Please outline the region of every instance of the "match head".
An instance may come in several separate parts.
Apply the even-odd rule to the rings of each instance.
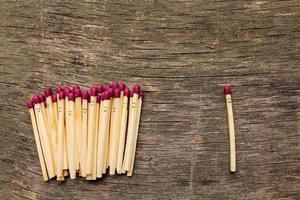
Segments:
[[[68,95],[71,91],[69,87],[68,86],[64,86],[63,89],[63,93],[64,91],[65,96],[69,96]]]
[[[65,96],[64,92],[60,91],[62,92],[59,92],[59,100],[62,100],[66,97]]]
[[[108,91],[111,87],[111,85],[110,84],[106,84],[105,89],[105,91]]]
[[[77,88],[76,90],[75,88],[74,94],[75,98],[81,97],[81,90]]]
[[[140,97],[143,101],[144,97],[144,93],[143,92],[139,92],[139,99]]]
[[[27,102],[27,106],[30,110],[31,109],[34,107],[34,103],[33,100],[28,100]]]
[[[111,87],[108,91],[109,93],[109,97],[113,97],[113,93],[114,95],[113,90]]]
[[[88,98],[88,91],[84,89],[81,91],[82,99],[83,99],[87,100]]]
[[[90,95],[92,96],[96,96],[97,94],[97,88],[93,86],[93,87],[90,88]]]
[[[42,102],[39,96],[37,95],[35,95],[32,100],[34,104],[40,104]]]
[[[126,87],[125,83],[121,82],[118,84],[118,86],[120,90],[120,91],[124,91]]]
[[[80,90],[80,86],[76,84],[72,86],[74,87],[72,89],[73,93],[75,93],[76,90]]]
[[[120,98],[120,90],[121,89],[117,88],[114,90],[114,97],[116,98]]]
[[[46,98],[43,94],[39,94],[39,97],[42,102],[43,102],[47,99]]]
[[[130,92],[129,88],[125,88],[124,92],[124,96],[125,96],[129,97],[130,93]]]
[[[132,89],[130,92],[130,97],[133,97],[134,93]]]
[[[117,88],[118,88],[118,83],[113,81],[112,80],[112,84],[111,85],[114,90]]]
[[[96,86],[97,90],[97,93],[101,94],[103,91],[103,86],[101,84],[97,84]]]
[[[102,100],[109,100],[110,98],[110,92],[109,91],[105,91],[103,95],[102,96]]]
[[[61,86],[57,86],[59,87],[56,87],[56,93],[58,94],[63,91],[63,88]]]
[[[231,94],[231,89],[230,85],[225,85],[224,88],[224,93],[225,95],[230,94]]]
[[[57,96],[58,95],[54,94],[52,96],[52,100],[53,104],[55,102],[57,102]]]
[[[74,101],[75,99],[74,93],[70,92],[68,95],[68,100],[70,101]]]
[[[52,95],[53,93],[52,94],[52,89],[50,87],[46,87],[44,90],[44,93],[46,97],[48,97]]]
[[[135,84],[133,87],[133,93],[139,94],[140,90],[140,85],[139,84]]]

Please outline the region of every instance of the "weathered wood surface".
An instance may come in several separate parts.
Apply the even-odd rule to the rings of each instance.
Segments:
[[[0,199],[185,199],[300,199],[300,193],[300,45],[300,4],[299,0],[285,1],[274,0],[270,1],[182,1],[178,0],[162,1],[62,1],[58,0],[48,1],[10,1],[0,0],[0,128]],[[104,83],[113,80],[122,80],[131,85],[136,82],[141,83],[146,93],[138,142],[135,172],[131,179],[124,176],[108,177],[92,183],[80,179],[70,180],[62,184],[55,181],[43,183],[28,111],[25,106],[26,100],[46,86],[77,83],[86,86],[96,83]],[[229,174],[229,145],[226,107],[222,87],[225,82],[233,84],[233,97],[236,131],[238,173]]]

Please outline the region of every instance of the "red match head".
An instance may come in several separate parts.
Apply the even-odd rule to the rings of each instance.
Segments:
[[[88,98],[88,91],[84,89],[81,91],[82,99],[83,99],[87,100]]]
[[[90,95],[92,96],[96,96],[97,94],[97,88],[93,86],[93,87],[90,88]]]
[[[120,98],[120,90],[121,89],[117,88],[114,90],[114,97],[116,98]]]
[[[73,93],[75,93],[76,90],[80,90],[80,86],[76,84],[72,86],[74,87],[72,89]]]
[[[111,87],[111,85],[110,84],[106,84],[105,89],[105,91],[108,91]]]
[[[60,91],[62,92],[59,92],[59,100],[62,100],[66,97],[65,96],[64,92]]]
[[[56,87],[56,92],[58,95],[60,91],[61,93],[63,90],[61,86],[57,86],[59,87]]]
[[[63,89],[63,93],[64,91],[65,96],[69,96],[68,95],[71,91],[68,86],[64,86]]]
[[[225,95],[230,94],[231,94],[231,89],[230,85],[226,85],[225,87],[224,85],[224,91]]]
[[[101,94],[103,91],[103,86],[101,84],[97,84],[96,86],[97,90],[97,93]]]
[[[125,83],[121,82],[118,84],[120,91],[121,91],[125,90],[126,86]]]
[[[28,100],[27,103],[27,107],[30,109],[34,107],[34,103],[33,100]]]
[[[39,94],[39,97],[42,102],[46,100],[46,98],[43,94]]]
[[[109,91],[105,91],[102,98],[104,100],[109,100],[110,98],[110,92]]]
[[[129,97],[130,93],[130,92],[129,88],[125,88],[124,92],[124,96],[125,96]]]
[[[52,94],[52,89],[49,87],[48,87],[44,89],[44,93],[46,97],[48,97],[52,95],[53,93]]]
[[[54,94],[52,96],[52,100],[53,104],[55,102],[57,102],[57,96],[58,95]]]
[[[143,101],[144,97],[144,93],[140,91],[139,94],[139,99],[140,97]]]
[[[70,92],[68,95],[68,100],[70,101],[74,101],[75,99],[74,93]]]
[[[112,84],[111,85],[114,90],[117,88],[118,88],[118,83],[113,81],[112,80]]]
[[[140,90],[140,85],[139,84],[135,84],[133,87],[133,93],[139,94]]]
[[[74,94],[75,98],[81,97],[81,90],[77,88],[76,90],[75,88]]]
[[[35,95],[32,100],[34,104],[40,104],[42,102],[38,95]]]
[[[113,89],[111,87],[108,91],[109,93],[109,97],[112,97],[113,95]]]

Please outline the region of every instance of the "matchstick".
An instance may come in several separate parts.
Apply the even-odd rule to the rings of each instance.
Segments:
[[[229,131],[230,149],[230,170],[232,173],[236,172],[236,152],[235,135],[234,124],[233,111],[231,93],[231,89],[229,85],[226,85],[224,88],[224,93],[225,93],[227,109],[228,117]]]
[[[48,176],[50,179],[54,177],[55,175],[55,168],[54,166],[52,153],[51,146],[51,139],[48,134],[47,131],[46,125],[46,121],[43,115],[42,106],[43,102],[38,95],[33,97],[34,107],[35,114],[37,122],[39,135],[40,135],[40,139],[41,143],[42,151],[44,155],[45,162],[48,174]]]
[[[100,110],[101,96],[98,95],[96,98],[96,110],[95,127],[95,135],[94,140],[93,161],[93,167],[92,176],[91,180],[96,180],[97,178],[97,160],[98,154],[97,156],[98,140],[98,134],[99,134],[98,130],[99,126]]]
[[[51,137],[52,143],[52,150],[53,154],[54,164],[56,166],[57,157],[56,159],[57,152],[57,127],[55,119],[55,114],[53,109],[52,96],[52,91],[50,87],[46,87],[48,88],[45,88],[44,93],[46,97],[46,108],[47,120],[50,132],[49,132]]]
[[[76,144],[75,125],[75,118],[74,105],[75,97],[73,93],[71,91],[68,95],[68,114],[67,112],[68,117],[68,121],[67,126],[69,130],[68,129],[67,136],[67,147],[69,163],[69,167],[70,177],[71,179],[75,179],[76,177]]]
[[[87,150],[86,171],[87,179],[91,179],[91,177],[93,170],[94,145],[95,131],[95,127],[96,109],[96,100],[97,90],[95,87],[91,87],[90,90],[91,99],[89,104],[88,107],[88,137]]]
[[[70,92],[71,91],[68,86],[64,85],[62,89],[64,93],[65,97],[65,115],[65,132],[63,140],[65,145],[64,146],[64,173],[67,174],[69,169],[69,163],[67,143],[67,137],[69,129],[69,127],[67,125],[68,121],[69,123],[68,116],[68,95]]]
[[[137,108],[137,120],[135,122],[135,130],[134,128],[135,136],[134,142],[133,155],[132,153],[133,157],[131,163],[131,167],[127,174],[127,176],[132,176],[133,172],[134,164],[136,149],[138,133],[139,128],[140,120],[141,113],[142,103],[144,96],[143,92],[140,92],[139,95],[138,103]]]
[[[128,88],[127,87],[124,91],[124,94],[122,102],[121,122],[120,129],[120,135],[118,151],[117,160],[117,173],[120,174],[122,173],[123,155],[124,153],[125,140],[127,123],[128,109],[128,100],[130,92]]]
[[[82,127],[81,128],[82,120],[82,108],[81,91],[79,86],[78,85],[74,85],[73,88],[73,92],[75,96],[75,128],[76,146],[76,161],[75,159],[76,166],[76,170],[79,171],[80,167],[80,162],[81,148],[80,144]]]
[[[115,175],[115,172],[117,164],[117,158],[119,142],[120,132],[121,112],[121,103],[120,92],[121,92],[119,88],[115,88],[117,89],[114,89],[114,95],[113,104],[112,115],[111,119],[112,119],[111,125],[110,146],[109,150],[110,154],[110,161],[109,159],[110,167],[110,175]]]
[[[108,117],[107,124],[105,148],[105,152],[103,168],[102,170],[103,174],[105,174],[109,166],[109,149],[110,131],[110,122],[111,118],[112,102],[113,90],[108,83],[106,90],[107,92],[106,97],[108,101]]]
[[[40,164],[44,181],[48,181],[49,179],[47,172],[47,171],[44,158],[43,152],[42,150],[40,138],[38,130],[37,125],[36,119],[33,107],[34,107],[32,99],[27,102],[27,106],[29,110],[32,124],[35,140],[37,148]]]
[[[125,153],[125,157],[123,166],[123,170],[128,171],[131,169],[131,165],[133,157],[133,153],[135,134],[134,129],[136,121],[137,111],[138,98],[140,90],[140,87],[137,83],[133,88],[133,94],[130,111],[129,115],[129,119],[128,130],[126,146]]]
[[[60,180],[64,180],[63,168],[64,166],[64,143],[65,125],[65,107],[65,101],[64,99],[65,97],[63,92],[59,92],[58,111],[58,132],[57,151],[57,163],[56,168],[57,168],[56,172],[57,174],[57,178]]]
[[[86,155],[87,143],[88,119],[88,93],[86,90],[82,90],[82,123],[81,142],[81,158],[80,163],[81,173],[82,177],[86,177]]]

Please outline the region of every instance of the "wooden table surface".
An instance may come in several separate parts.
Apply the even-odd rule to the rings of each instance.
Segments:
[[[0,199],[300,199],[300,25],[300,0],[244,1],[179,0],[157,1],[99,1],[95,0],[75,1],[46,0],[7,1],[1,0],[0,6]],[[41,91],[44,87],[78,83],[85,88],[95,83],[106,83],[113,80],[123,80],[131,86],[137,82],[141,84],[145,94],[138,142],[134,176],[130,178],[124,176],[106,177],[95,182],[88,182],[80,178],[60,183],[54,180],[43,183],[29,115],[25,102],[34,94]],[[237,155],[237,174],[229,174],[229,145],[227,116],[223,88],[224,83],[232,83],[236,133]]]

